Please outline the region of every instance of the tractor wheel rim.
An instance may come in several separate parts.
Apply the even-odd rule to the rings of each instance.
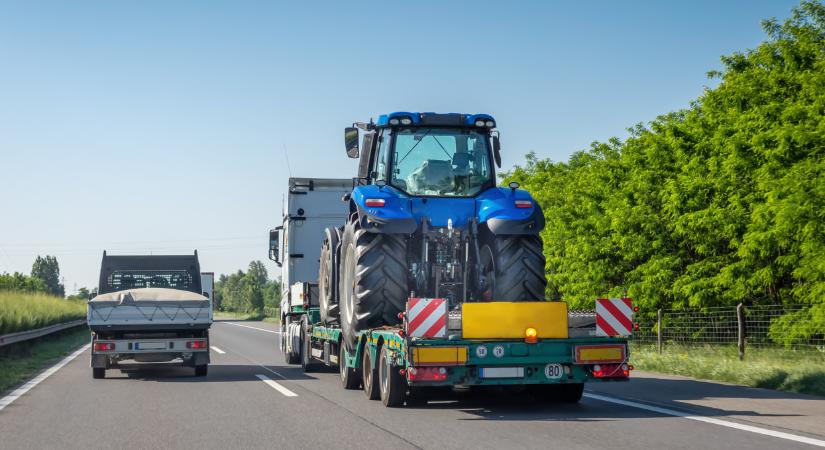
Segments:
[[[354,274],[355,270],[354,263],[355,251],[353,246],[351,243],[347,248],[345,260],[344,275],[344,285],[345,289],[344,296],[344,300],[346,305],[345,318],[347,323],[352,323],[354,312],[355,280]]]
[[[340,344],[339,353],[339,374],[342,380],[342,381],[346,379],[347,375],[346,370],[347,370],[346,363],[346,354],[344,348],[342,344]]]
[[[386,393],[388,386],[388,374],[390,369],[389,364],[389,359],[382,353],[381,360],[382,358],[382,363],[379,367],[379,374],[381,390],[382,393]]]

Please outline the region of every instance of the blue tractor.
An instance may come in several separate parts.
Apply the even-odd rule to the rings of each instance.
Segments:
[[[540,232],[545,224],[542,210],[530,194],[513,183],[508,187],[497,187],[495,169],[501,165],[499,136],[494,117],[484,114],[395,112],[380,116],[377,122],[356,123],[344,130],[347,155],[360,161],[353,191],[342,199],[349,204],[349,217],[342,227],[326,229],[321,254],[319,280],[321,319],[328,324],[340,324],[346,348],[351,352],[358,330],[398,324],[408,297],[447,298],[451,311],[456,311],[463,302],[543,300],[546,282]]]

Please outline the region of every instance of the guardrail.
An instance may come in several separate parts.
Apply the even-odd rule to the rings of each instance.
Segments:
[[[75,321],[67,322],[36,329],[23,331],[0,335],[0,347],[11,344],[38,338],[56,332],[86,324],[86,319],[81,319]]]

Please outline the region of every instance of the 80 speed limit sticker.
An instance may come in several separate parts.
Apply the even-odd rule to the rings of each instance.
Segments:
[[[547,364],[544,371],[546,378],[551,379],[560,379],[563,375],[564,371],[561,364]]]

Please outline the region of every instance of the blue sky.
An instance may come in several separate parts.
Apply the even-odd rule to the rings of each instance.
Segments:
[[[759,22],[766,17],[786,18],[796,2],[779,0],[673,2],[553,1],[519,2],[187,2],[0,2],[0,272],[29,271],[36,254],[57,255],[68,291],[81,286],[95,287],[103,248],[115,253],[182,253],[198,247],[203,269],[223,273],[245,268],[251,259],[266,259],[266,234],[281,214],[281,199],[289,174],[284,155],[286,148],[294,176],[351,177],[356,165],[343,154],[343,127],[392,110],[493,113],[502,134],[504,167],[520,163],[528,151],[560,161],[596,140],[626,136],[626,127],[684,107],[712,83],[704,74],[721,66],[718,56],[754,47],[765,38]]]

